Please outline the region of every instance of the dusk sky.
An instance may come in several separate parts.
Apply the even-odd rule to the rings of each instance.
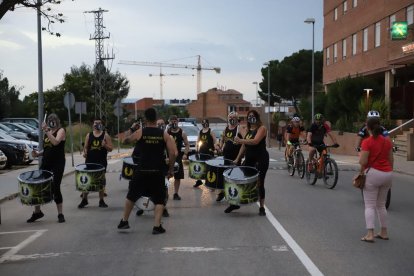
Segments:
[[[150,77],[149,74],[159,75],[159,68],[155,67],[132,66],[119,64],[119,60],[145,61],[197,65],[197,55],[201,55],[201,64],[205,67],[221,67],[221,75],[209,70],[202,71],[202,91],[215,87],[238,90],[244,94],[244,99],[250,101],[255,98],[255,86],[252,82],[262,82],[261,69],[265,61],[277,59],[281,60],[299,50],[312,48],[312,25],[303,23],[305,19],[311,17],[315,18],[315,50],[322,51],[323,11],[323,0],[220,0],[198,1],[192,0],[158,1],[124,0],[116,1],[100,0],[67,0],[54,8],[65,15],[66,20],[65,24],[55,24],[53,30],[62,34],[60,39],[43,32],[43,57],[44,91],[62,83],[63,75],[69,72],[72,66],[79,66],[83,63],[92,66],[95,61],[95,43],[88,38],[95,32],[94,15],[85,12],[101,8],[109,11],[104,14],[104,25],[111,38],[105,41],[105,52],[115,53],[115,59],[108,64],[112,71],[119,71],[129,79],[131,88],[128,98],[159,97],[160,91],[160,76]],[[0,22],[0,69],[9,80],[10,84],[22,87],[21,98],[37,90],[37,42],[36,13],[33,9],[21,8],[13,12],[8,12]],[[165,99],[180,98],[196,99],[196,70],[163,68],[163,87]],[[173,76],[167,74],[179,74]]]

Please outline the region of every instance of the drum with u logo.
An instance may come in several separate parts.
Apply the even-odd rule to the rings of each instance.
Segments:
[[[137,166],[136,162],[135,164],[132,157],[127,157],[123,159],[123,165],[121,174],[122,178],[129,180],[132,180],[133,174]]]
[[[200,180],[205,179],[206,177],[207,170],[206,161],[211,159],[211,156],[207,154],[203,154],[195,153],[197,154],[190,155],[189,158],[189,177],[193,179]]]
[[[225,170],[223,174],[224,178],[224,188],[225,196],[228,202],[233,205],[247,204],[252,203],[258,201],[258,195],[257,182],[259,174],[258,170],[255,167],[241,166],[240,167],[236,167]]]
[[[92,192],[101,191],[105,184],[105,168],[103,165],[92,163],[88,163],[84,164],[80,164],[75,167],[75,173],[76,189],[83,192]]]
[[[206,161],[207,166],[207,170],[205,184],[208,188],[214,189],[218,189],[223,190],[224,188],[224,182],[223,173],[226,169],[230,168],[235,167],[235,166],[231,160],[219,157],[217,158]]]
[[[22,173],[18,176],[19,194],[22,204],[29,205],[39,205],[48,203],[53,200],[52,186],[53,182],[53,173],[49,171],[43,170],[35,170]]]

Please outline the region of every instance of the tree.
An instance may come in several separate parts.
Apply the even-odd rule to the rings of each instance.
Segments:
[[[22,102],[18,98],[20,94],[20,88],[13,86],[10,87],[8,79],[3,77],[2,73],[0,71],[0,107],[1,105],[0,114],[0,118],[18,116],[22,109]]]
[[[280,102],[281,98],[293,101],[297,114],[299,110],[297,106],[297,100],[302,97],[306,98],[311,96],[312,80],[312,50],[300,50],[299,52],[295,53],[288,57],[285,57],[280,63],[278,60],[270,61],[270,86],[271,94],[270,105],[274,105],[275,102]],[[323,56],[322,52],[318,51],[314,53],[315,66],[314,70],[315,76],[315,88],[322,87],[318,84],[322,83],[322,76]],[[258,91],[261,99],[267,102],[268,77],[268,68],[262,68],[261,73],[262,71],[263,81],[259,84],[262,91]]]
[[[41,9],[40,10],[42,17],[46,19],[48,23],[47,22],[47,27],[43,27],[42,30],[49,32],[52,35],[60,36],[60,33],[55,33],[51,31],[51,25],[55,23],[64,23],[65,20],[62,13],[57,13],[53,11],[52,6],[61,4],[62,1],[58,0],[39,0],[41,1],[35,0],[3,0],[0,4],[0,21],[4,15],[9,11],[13,11],[18,8],[29,8],[38,9],[38,2],[40,2]]]

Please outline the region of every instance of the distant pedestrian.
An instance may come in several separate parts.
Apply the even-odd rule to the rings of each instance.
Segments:
[[[366,182],[363,191],[365,206],[365,215],[367,234],[360,240],[367,242],[374,242],[374,238],[388,240],[387,223],[387,211],[385,206],[386,202],[387,194],[392,184],[393,158],[392,144],[390,140],[382,135],[382,129],[378,117],[373,117],[367,119],[367,128],[371,136],[363,141],[361,147],[361,153],[359,162],[361,166],[359,171],[363,173],[369,170],[366,174]],[[375,224],[375,214],[378,214],[379,223],[381,228],[379,233],[374,234]]]
[[[62,224],[65,220],[62,210],[63,199],[60,187],[65,167],[65,144],[66,134],[65,129],[61,127],[60,120],[56,114],[52,113],[47,118],[46,122],[42,122],[42,128],[44,132],[44,148],[42,152],[33,151],[33,157],[43,156],[41,168],[39,169],[50,171],[53,173],[53,180],[52,187],[53,197],[57,207],[58,213],[58,222]],[[43,217],[44,215],[40,208],[40,205],[37,205],[31,217],[26,222],[31,223]]]

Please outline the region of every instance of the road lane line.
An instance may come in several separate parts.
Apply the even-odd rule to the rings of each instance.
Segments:
[[[270,222],[285,241],[305,267],[310,274],[313,275],[318,275],[322,276],[323,274],[307,255],[303,250],[290,235],[273,215],[267,207],[265,205],[266,216],[269,221]]]
[[[32,242],[39,237],[44,234],[47,230],[35,230],[35,233],[30,236],[22,242],[16,246],[12,248],[1,256],[0,260],[0,264],[5,262],[12,258],[15,254],[21,250]],[[18,231],[14,233],[21,233],[26,231]],[[11,233],[13,232],[8,232]]]

